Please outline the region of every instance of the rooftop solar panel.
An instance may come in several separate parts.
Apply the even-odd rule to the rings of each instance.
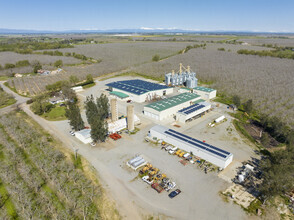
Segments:
[[[169,88],[167,86],[141,80],[135,79],[137,80],[133,80],[119,81],[106,84],[108,86],[130,92],[138,95],[151,91]]]
[[[200,143],[206,146],[219,151],[225,154],[229,155],[230,153],[226,151],[219,148],[215,147],[211,145],[196,139],[183,134],[178,132],[171,129],[168,130],[177,134],[187,138],[187,139],[191,139],[196,142]]]
[[[204,142],[200,141],[196,139],[183,134],[178,132],[171,129],[165,132],[173,136],[176,135],[176,137],[184,141],[194,145],[201,148],[209,151],[210,152],[225,158],[226,157],[225,155],[231,155],[230,154],[230,153],[226,151],[208,144]],[[220,152],[222,153],[219,153]]]

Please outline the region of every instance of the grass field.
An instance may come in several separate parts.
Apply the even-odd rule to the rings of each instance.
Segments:
[[[65,120],[67,119],[65,115],[66,110],[65,112],[66,107],[62,106],[62,107],[57,106],[53,108],[47,113],[45,113],[41,116],[47,120],[54,121]]]
[[[5,107],[13,104],[16,103],[16,100],[12,95],[8,94],[0,87],[0,108],[4,108]]]

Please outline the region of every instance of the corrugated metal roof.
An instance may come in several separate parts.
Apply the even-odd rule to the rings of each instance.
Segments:
[[[144,106],[147,107],[154,109],[158,111],[162,111],[178,105],[192,100],[200,97],[199,95],[192,93],[183,93],[178,95],[162,100],[146,105]]]
[[[211,92],[216,90],[214,89],[209,88],[205,87],[198,86],[194,88],[193,89],[205,92]]]
[[[130,96],[126,94],[121,92],[115,91],[110,92],[111,95],[114,95],[120,98],[126,98]]]

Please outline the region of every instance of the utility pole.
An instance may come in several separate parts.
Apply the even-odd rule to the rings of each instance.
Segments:
[[[75,148],[73,144],[72,147],[74,151],[75,159],[77,159],[77,156],[78,148]]]

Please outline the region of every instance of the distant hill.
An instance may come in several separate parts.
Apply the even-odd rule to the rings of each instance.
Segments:
[[[263,32],[241,31],[221,31],[223,30],[207,31],[190,30],[180,29],[175,29],[153,28],[149,28],[127,29],[123,29],[95,30],[66,30],[62,31],[44,30],[37,30],[15,29],[8,29],[0,28],[0,34],[69,34],[74,33],[72,34],[81,33],[85,34],[88,33],[115,34],[126,33],[142,33],[146,34],[147,33],[154,34],[158,33],[165,34],[175,34],[179,33],[188,34],[188,33],[195,34],[214,34],[219,35],[223,34],[230,35],[228,34],[241,35],[257,35],[261,34],[266,35],[283,35],[294,34],[292,33],[281,33]]]

